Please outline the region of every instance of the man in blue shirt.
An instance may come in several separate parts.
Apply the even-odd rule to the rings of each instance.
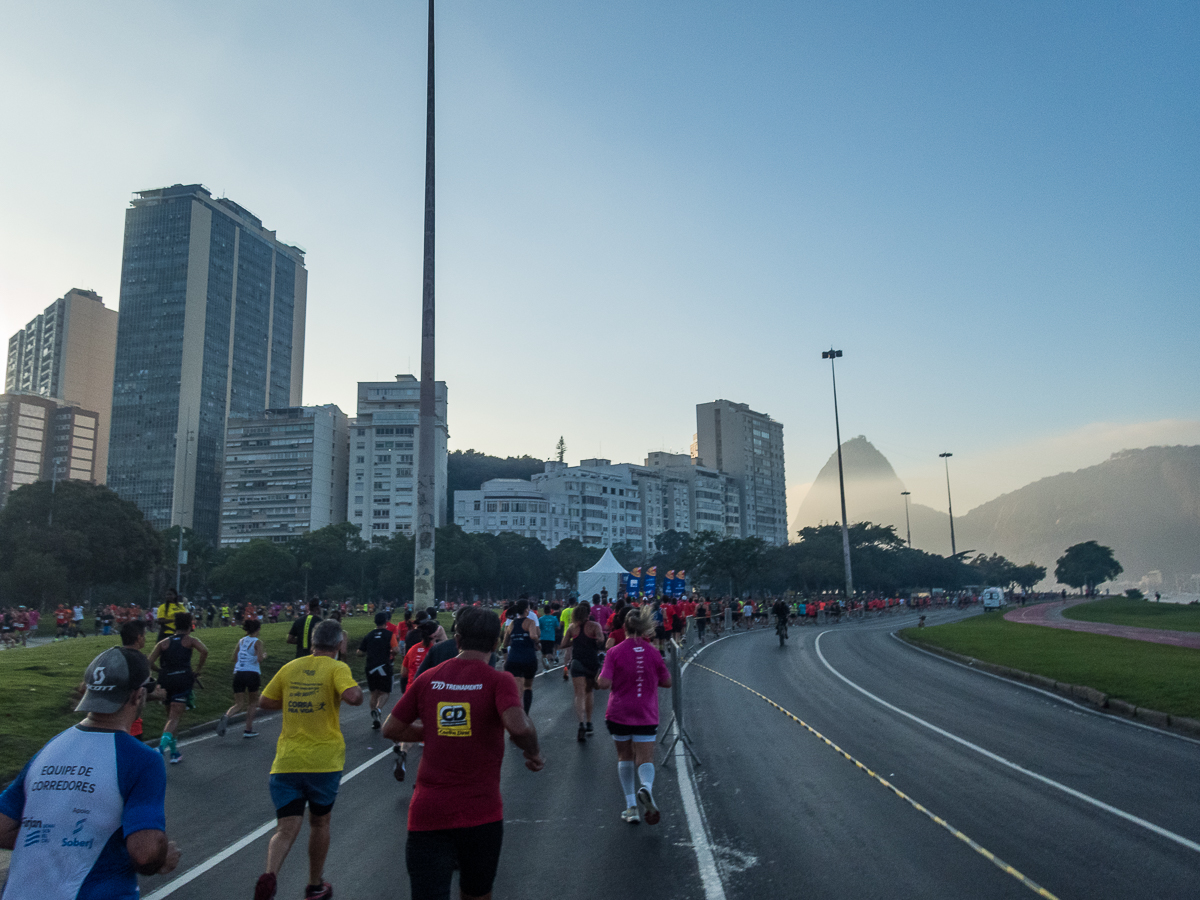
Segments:
[[[129,735],[131,725],[141,715],[151,671],[143,654],[127,648],[109,648],[94,659],[85,672],[86,691],[76,710],[88,713],[82,722],[51,739],[24,768],[18,778],[0,795],[0,848],[13,850],[4,900],[135,900],[139,895],[137,875],[169,874],[179,862],[180,852],[165,834],[165,767],[158,753]]]

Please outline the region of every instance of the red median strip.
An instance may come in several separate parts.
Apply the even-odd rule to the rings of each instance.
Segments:
[[[1005,614],[1005,619],[1014,622],[1072,631],[1092,633],[1175,646],[1200,649],[1200,633],[1136,627],[1082,621],[1064,618],[1061,612],[1067,608],[1087,601],[1077,600],[1060,601],[1015,609]]]

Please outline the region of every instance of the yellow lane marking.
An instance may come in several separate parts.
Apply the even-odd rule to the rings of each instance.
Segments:
[[[1055,895],[1026,876],[918,802],[865,765],[835,743],[798,717],[774,701],[750,687],[720,672],[693,661],[690,665],[725,679],[755,695],[791,719],[901,799],[905,801],[913,808],[949,832],[1006,873],[1019,881],[1036,894],[1049,900],[1059,900]]]

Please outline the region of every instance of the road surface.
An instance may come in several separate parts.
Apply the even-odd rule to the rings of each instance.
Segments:
[[[900,617],[795,629],[785,649],[767,629],[729,637],[702,650],[684,672],[686,724],[702,766],[685,765],[680,744],[669,769],[659,765],[655,793],[664,815],[659,826],[624,825],[613,750],[596,711],[597,734],[585,745],[577,744],[569,688],[557,671],[538,678],[532,712],[548,763],[543,773],[529,773],[513,749],[504,768],[505,840],[494,896],[748,900],[769,897],[862,898],[1195,898],[1200,877],[1200,743],[1092,712],[1049,694],[1002,680],[911,648],[889,634],[913,620]],[[262,720],[259,739],[243,740],[235,727],[222,739],[207,737],[184,746],[185,762],[169,771],[168,828],[186,854],[174,877],[144,879],[143,896],[153,900],[250,897],[274,820],[266,780],[278,727],[277,717]],[[363,707],[342,712],[348,748],[345,780],[334,811],[332,847],[325,874],[338,896],[364,899],[409,897],[404,865],[404,821],[411,787],[392,780],[390,755]],[[303,833],[280,877],[280,898],[300,898],[306,874]],[[942,611],[931,622],[961,615]]]

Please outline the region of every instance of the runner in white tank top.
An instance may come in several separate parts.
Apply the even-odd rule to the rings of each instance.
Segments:
[[[261,682],[261,663],[266,659],[265,646],[259,637],[261,622],[255,619],[246,619],[243,625],[248,634],[239,640],[233,655],[234,672],[233,677],[234,703],[220,719],[217,726],[218,735],[224,737],[229,719],[243,710],[247,711],[243,738],[252,738],[258,736],[252,726],[257,709]]]

